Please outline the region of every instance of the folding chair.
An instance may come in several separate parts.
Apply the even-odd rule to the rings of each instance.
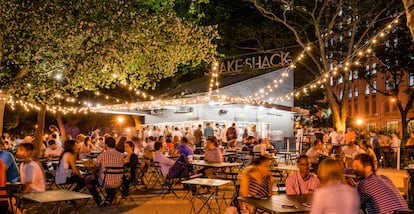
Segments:
[[[5,187],[0,187],[0,192],[3,192],[3,194],[0,194],[0,199],[7,199],[6,203],[7,202],[10,204],[7,206],[11,206],[10,209],[12,212],[12,214],[16,213],[15,212],[15,211],[12,204],[13,204],[12,201],[13,196],[12,195],[9,188]]]
[[[158,162],[154,162],[154,168],[158,174],[158,177],[161,178],[162,185],[161,186],[161,191],[160,195],[162,195],[162,199],[166,194],[172,193],[178,198],[179,198],[177,194],[175,192],[173,188],[174,185],[180,182],[180,178],[174,178],[164,177],[161,171],[161,170],[160,166]]]
[[[121,180],[124,175],[124,168],[123,166],[121,167],[105,167],[103,174],[104,174],[104,178],[102,184],[104,185],[99,188],[99,189],[101,193],[105,196],[104,192],[104,188],[106,181],[107,177],[111,176],[115,176],[119,175]],[[121,193],[122,183],[121,181],[121,184],[117,187],[115,187],[116,191],[114,199],[114,201],[116,200],[118,192],[119,193]],[[117,206],[119,206],[120,200],[119,200],[117,204]],[[112,203],[113,205],[113,202]]]

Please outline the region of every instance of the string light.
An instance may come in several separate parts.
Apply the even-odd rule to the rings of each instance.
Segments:
[[[394,20],[372,38],[375,38],[367,41],[371,41],[363,45],[359,48],[354,51],[348,58],[344,60],[345,62],[343,67],[341,63],[338,63],[341,68],[345,71],[347,71],[351,69],[347,66],[351,64],[360,65],[359,59],[366,57],[373,52],[372,47],[379,43],[377,38],[381,37],[385,37],[392,27],[399,23],[398,19],[405,13],[401,12],[403,13],[398,14]],[[335,67],[326,74],[323,74],[314,80],[307,84],[295,90],[291,93],[285,96],[293,97],[294,96],[299,97],[302,91],[307,88],[313,88],[323,87],[323,82],[326,82],[328,77],[334,77],[338,72],[338,67]],[[283,96],[274,99],[281,102]],[[356,57],[356,59],[354,62],[350,62],[350,61]],[[309,86],[316,84],[314,87]],[[368,55],[364,55],[366,52]]]

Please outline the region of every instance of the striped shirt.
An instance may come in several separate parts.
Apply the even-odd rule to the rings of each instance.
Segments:
[[[123,175],[111,174],[107,174],[105,179],[104,171],[106,166],[107,167],[124,167],[123,154],[117,151],[113,148],[108,148],[106,152],[101,153],[97,158],[95,164],[99,169],[99,183],[106,188],[115,188],[119,187],[122,183],[122,179]],[[105,180],[105,184],[103,184],[104,178]]]
[[[251,176],[250,175],[249,182],[249,194],[251,197],[260,198],[268,197],[271,183],[271,177],[269,176],[265,177],[262,184],[260,184]]]
[[[310,174],[304,179],[302,177],[299,172],[296,172],[288,177],[286,180],[286,194],[289,195],[293,195],[310,194],[314,192],[320,185],[320,182],[318,178]]]
[[[378,175],[374,173],[367,178],[358,183],[357,187],[360,197],[361,204],[364,205],[368,213],[369,214],[373,213],[390,214],[394,213],[394,211],[404,211],[409,210],[407,205],[403,198],[400,194],[398,190],[393,184],[391,180],[387,177],[382,175]]]

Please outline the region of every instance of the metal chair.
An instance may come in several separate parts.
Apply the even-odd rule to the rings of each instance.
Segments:
[[[107,180],[109,176],[119,176],[121,180],[122,181],[122,177],[124,176],[124,169],[123,165],[122,167],[105,167],[104,172],[103,170],[104,178],[102,184],[104,185],[99,188],[101,193],[104,195],[105,195],[103,190],[106,182],[106,178]],[[122,183],[122,182],[121,182],[119,186],[115,187],[116,191],[114,200],[116,200],[118,193],[121,193]],[[120,201],[120,199],[117,204],[118,207]],[[113,202],[112,203],[113,205]]]
[[[12,204],[13,204],[12,201],[13,196],[12,195],[9,188],[5,187],[0,187],[0,195],[0,199],[7,199],[8,204],[10,204],[7,206],[11,206],[10,209],[12,212],[12,214],[16,213],[15,212],[15,211]],[[2,195],[1,193],[2,191],[3,193]]]

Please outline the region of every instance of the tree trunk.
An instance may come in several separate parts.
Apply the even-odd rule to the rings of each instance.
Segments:
[[[60,135],[62,139],[61,140],[63,146],[63,143],[67,138],[66,132],[63,121],[62,117],[62,113],[61,112],[57,112],[56,114],[56,118],[60,132]]]
[[[407,19],[407,25],[410,30],[412,37],[413,41],[414,39],[414,0],[403,0],[405,11]]]
[[[140,130],[142,129],[140,119],[139,120],[140,116],[136,115],[131,115],[134,121],[136,130]]]
[[[46,110],[46,106],[42,105],[40,108],[39,112],[38,110],[37,121],[37,126],[35,132],[34,146],[35,148],[33,155],[33,158],[37,159],[38,158],[39,158],[41,153],[43,140],[45,123]]]
[[[3,134],[4,116],[5,108],[7,101],[7,96],[4,94],[0,94],[0,136],[4,135]]]

